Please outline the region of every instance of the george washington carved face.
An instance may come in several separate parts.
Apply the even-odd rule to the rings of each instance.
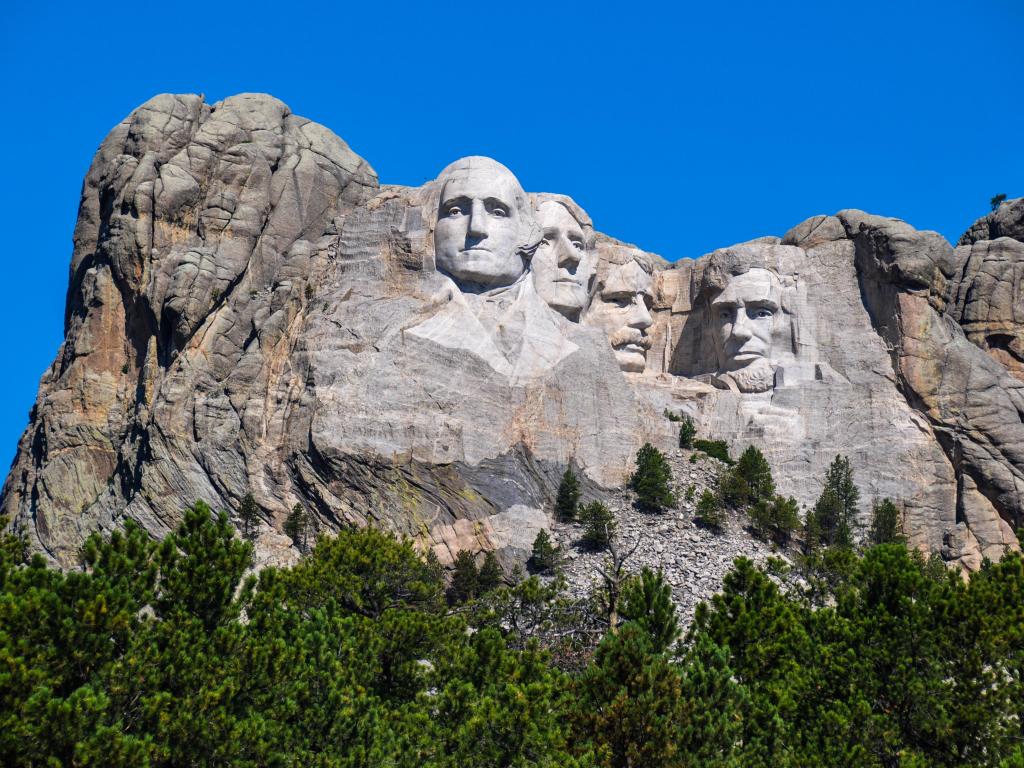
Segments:
[[[469,157],[457,161],[443,171],[440,178],[441,190],[434,237],[436,269],[453,278],[463,290],[486,290],[512,284],[524,273],[532,233],[536,230],[533,212],[516,177],[504,166],[489,158]]]

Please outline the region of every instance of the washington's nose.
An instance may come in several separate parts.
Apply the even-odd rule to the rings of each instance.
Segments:
[[[470,238],[482,239],[488,237],[487,218],[487,214],[482,200],[474,200],[471,206],[467,234]]]
[[[634,299],[631,308],[628,325],[639,330],[644,330],[652,325],[653,321],[643,296],[638,293]]]
[[[568,269],[574,271],[580,262],[580,253],[566,238],[559,238],[557,241],[557,262],[559,267]]]

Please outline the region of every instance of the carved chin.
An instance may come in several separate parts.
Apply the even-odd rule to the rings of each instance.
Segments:
[[[578,317],[586,302],[587,294],[583,287],[575,284],[565,283],[556,283],[548,285],[543,291],[538,291],[545,302],[555,310],[571,319]]]
[[[745,393],[758,393],[768,391],[774,387],[775,367],[766,358],[759,358],[750,364],[742,368],[724,373],[719,377],[730,379],[734,382],[739,391]]]
[[[632,349],[621,349],[616,351],[616,358],[622,371],[634,373],[643,373],[646,367],[646,353],[637,351]]]
[[[509,257],[481,250],[477,251],[462,251],[455,257],[450,256],[438,261],[438,267],[458,282],[486,284],[501,284],[513,282],[522,274],[522,260],[516,255]]]

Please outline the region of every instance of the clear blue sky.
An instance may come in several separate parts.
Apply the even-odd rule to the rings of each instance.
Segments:
[[[599,229],[675,260],[769,233],[779,235],[808,216],[854,207],[901,218],[954,239],[987,208],[992,194],[1024,195],[1024,6],[1017,0],[898,2],[557,3],[303,2],[74,4],[8,1],[1,20],[5,118],[0,126],[6,168],[0,188],[0,230],[5,234],[8,299],[0,304],[4,376],[0,377],[0,459],[5,475],[42,375],[59,348],[72,233],[82,178],[104,134],[133,108],[159,92],[203,92],[210,102],[244,90],[268,92],[339,134],[390,183],[421,184],[462,154],[489,154],[514,169],[528,190],[569,193],[589,211]]]

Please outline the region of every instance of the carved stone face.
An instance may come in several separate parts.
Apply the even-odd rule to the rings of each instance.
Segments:
[[[767,269],[755,268],[731,278],[725,288],[711,302],[711,319],[715,329],[715,339],[720,373],[734,373],[742,391],[762,391],[770,387],[770,382],[761,381],[769,377],[774,345],[780,322],[781,286],[777,277]],[[744,385],[744,379],[751,380]]]
[[[577,320],[587,303],[590,280],[594,274],[594,255],[587,251],[585,235],[582,227],[565,206],[557,202],[547,200],[537,211],[542,238],[532,260],[532,267],[534,282],[537,292],[548,305],[571,320]]]
[[[621,266],[613,267],[608,276],[599,287],[598,293],[591,305],[585,319],[585,324],[601,328],[605,331],[614,350],[621,369],[627,372],[643,372],[646,366],[646,355],[651,343],[646,331],[653,323],[649,310],[652,300],[652,277],[634,259]]]
[[[450,166],[444,174],[434,238],[436,267],[453,278],[461,287],[487,289],[511,284],[521,276],[525,268],[520,249],[525,242],[531,222],[523,220],[533,215],[525,203],[526,197],[514,175],[499,163],[485,158],[467,158]]]

